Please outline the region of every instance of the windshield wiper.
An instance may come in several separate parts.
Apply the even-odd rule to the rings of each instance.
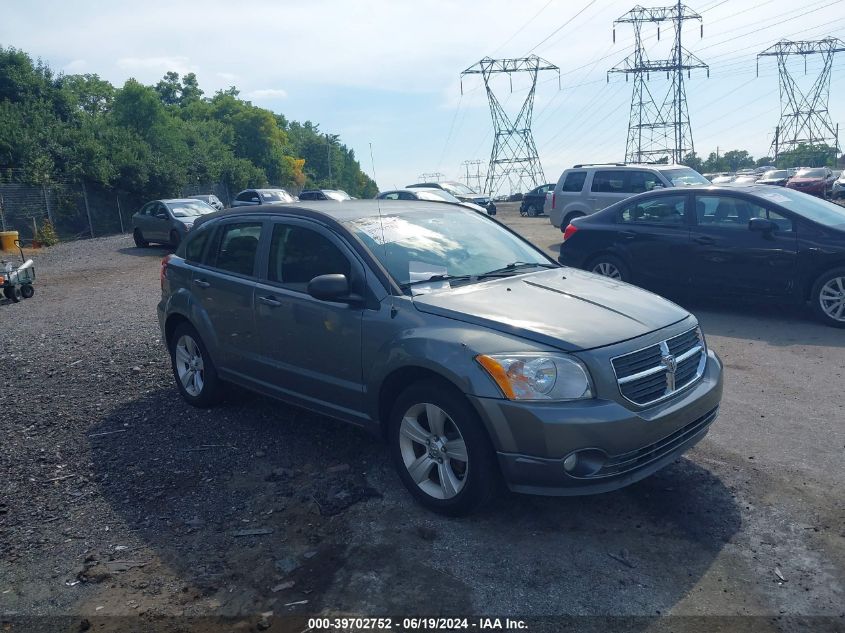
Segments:
[[[400,284],[400,288],[405,289],[415,286],[435,282],[460,280],[463,281],[469,281],[473,279],[473,276],[469,275],[459,275],[437,274],[425,279],[411,281]]]
[[[501,276],[513,274],[517,271],[526,268],[536,268],[536,267],[549,269],[559,267],[551,263],[533,262],[521,262],[517,261],[509,264],[501,268],[489,271],[479,275],[476,278],[480,279],[495,276]]]

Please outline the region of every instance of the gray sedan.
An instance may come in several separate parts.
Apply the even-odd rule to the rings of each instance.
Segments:
[[[202,201],[190,198],[186,199],[174,199],[156,200],[147,203],[136,213],[132,217],[132,234],[137,247],[146,247],[151,242],[167,244],[177,247],[199,217],[217,211],[213,207]]]
[[[462,201],[445,190],[433,188],[426,189],[426,188],[417,187],[392,190],[379,193],[377,198],[384,200],[422,200],[432,202],[449,203],[466,207],[481,213],[488,213],[485,208],[475,203]]]
[[[229,382],[365,428],[386,441],[403,484],[420,503],[443,514],[463,514],[492,496],[500,478],[517,492],[559,495],[600,493],[631,484],[670,463],[704,436],[717,415],[722,391],[721,362],[707,347],[696,318],[680,307],[634,286],[557,264],[532,245],[485,215],[437,203],[372,200],[281,204],[225,211],[201,220],[178,251],[162,260],[162,296],[157,312],[179,394],[193,406],[210,407],[229,391]]]

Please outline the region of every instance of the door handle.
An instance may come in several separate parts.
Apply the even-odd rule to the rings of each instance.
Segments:
[[[200,279],[195,279],[194,278],[193,283],[197,286],[204,289],[210,287],[210,283],[204,280]]]
[[[259,302],[272,307],[277,307],[281,306],[281,302],[271,296],[257,296]]]
[[[712,237],[706,236],[699,236],[692,239],[699,244],[706,245],[710,245],[715,243],[715,241]]]

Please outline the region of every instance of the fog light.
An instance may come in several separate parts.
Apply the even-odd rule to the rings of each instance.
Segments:
[[[578,463],[578,458],[577,454],[573,453],[564,459],[563,466],[566,472],[572,472],[576,467]]]

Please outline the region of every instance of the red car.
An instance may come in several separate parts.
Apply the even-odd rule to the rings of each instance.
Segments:
[[[817,168],[800,168],[793,177],[787,182],[786,187],[794,189],[809,194],[824,198],[828,197],[832,189],[832,184],[835,179],[832,171],[826,167],[821,167]]]

